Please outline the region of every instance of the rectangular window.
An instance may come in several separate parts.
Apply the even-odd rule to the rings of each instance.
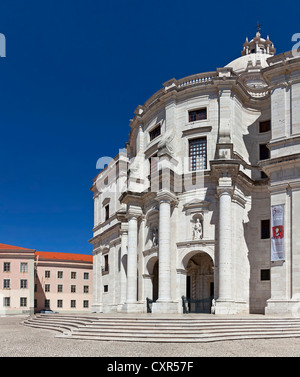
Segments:
[[[88,308],[89,306],[89,301],[88,300],[84,300],[83,302],[83,306],[84,308]]]
[[[261,220],[261,239],[269,239],[270,237],[270,220],[268,219],[266,220]]]
[[[151,141],[157,137],[161,134],[161,125],[158,125],[158,126],[154,128],[154,129],[149,132],[150,137],[150,141]]]
[[[51,271],[47,270],[45,272],[45,278],[50,278],[50,272]]]
[[[105,208],[105,220],[106,222],[109,218],[109,205],[106,205]]]
[[[108,285],[104,285],[104,292],[108,292]]]
[[[57,285],[57,292],[61,293],[62,291],[63,293],[63,286],[64,285],[61,284]]]
[[[259,122],[259,133],[262,133],[267,132],[271,130],[271,122],[270,120],[266,120],[266,121]]]
[[[202,108],[197,110],[189,111],[189,122],[193,122],[201,120],[207,119],[207,110],[206,108]]]
[[[72,271],[71,274],[71,279],[76,279],[76,272]]]
[[[264,160],[269,158],[270,156],[270,151],[268,147],[267,148],[267,144],[260,144],[259,147],[259,156],[260,160]]]
[[[27,298],[25,297],[21,297],[20,300],[20,307],[27,307]]]
[[[10,307],[10,297],[4,297],[3,303],[4,307]]]
[[[27,287],[27,280],[25,279],[21,279],[20,282],[20,288],[22,289],[26,289]]]
[[[89,280],[89,273],[88,272],[84,272],[84,280]]]
[[[34,308],[37,308],[37,299],[34,299]]]
[[[45,292],[50,292],[50,284],[45,284]]]
[[[50,299],[45,299],[45,309],[49,309],[50,307]]]
[[[76,300],[71,300],[71,308],[76,308]]]
[[[4,279],[3,282],[3,289],[9,289],[10,287],[10,279]]]
[[[200,138],[194,139],[189,140],[189,151],[190,165],[190,169],[191,171],[202,170],[206,169],[207,165],[207,142],[205,136],[204,138]]]
[[[4,262],[3,265],[3,272],[10,272],[10,262]]]
[[[62,308],[63,306],[63,300],[59,299],[57,301],[57,308]]]
[[[270,269],[263,269],[260,271],[261,275],[261,281],[269,281],[270,279]]]
[[[85,293],[89,293],[89,286],[84,285],[86,286],[83,287],[83,292]]]
[[[57,277],[58,279],[62,279],[63,277],[63,271],[58,271],[57,273]]]
[[[26,263],[21,262],[20,265],[20,272],[28,272],[28,264]]]
[[[71,285],[71,293],[76,293],[76,285]]]
[[[105,256],[104,254],[104,266],[102,268],[102,273],[108,273],[109,271],[108,255],[107,253]]]

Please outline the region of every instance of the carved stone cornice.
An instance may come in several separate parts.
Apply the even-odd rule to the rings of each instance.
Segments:
[[[185,204],[183,206],[183,210],[188,214],[190,214],[198,212],[208,212],[210,204],[210,201],[200,200],[196,198]]]

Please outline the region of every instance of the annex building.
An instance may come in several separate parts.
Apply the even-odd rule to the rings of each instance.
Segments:
[[[264,39],[258,31],[252,40],[246,39],[240,57],[212,72],[196,74],[180,79],[171,79],[143,105],[138,106],[130,123],[129,139],[125,147],[94,179],[92,189],[94,202],[93,255],[93,269],[94,279],[92,312],[124,312],[181,313],[187,310],[221,314],[262,313],[269,314],[290,315],[300,303],[300,233],[298,227],[300,220],[300,57],[294,51],[278,54],[269,38]]]
[[[45,252],[27,248],[4,244],[0,244],[0,315],[31,314],[44,310],[51,310],[63,313],[90,312],[91,308],[93,281],[93,271],[92,255],[84,254],[53,252]]]

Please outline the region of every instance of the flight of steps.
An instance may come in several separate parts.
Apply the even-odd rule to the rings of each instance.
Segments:
[[[130,317],[102,315],[95,316],[83,315],[43,314],[38,314],[27,318],[23,321],[23,325],[40,328],[58,331],[57,336],[72,339],[81,339],[107,341],[158,342],[178,343],[207,342],[227,340],[248,339],[259,339],[275,338],[300,337],[300,318],[277,318],[253,317],[249,316],[241,317],[221,317],[212,315],[208,316],[176,316],[169,318],[150,315]]]

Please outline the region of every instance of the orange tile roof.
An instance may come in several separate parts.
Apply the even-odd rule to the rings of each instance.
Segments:
[[[0,243],[0,250],[2,249],[6,250],[10,249],[11,250],[15,249],[16,250],[32,250],[30,249],[21,247],[10,245]]]
[[[45,259],[64,260],[70,260],[81,261],[92,262],[93,260],[93,256],[88,254],[65,253],[59,252],[45,252],[37,251],[36,250],[35,255],[39,256],[39,259]]]

